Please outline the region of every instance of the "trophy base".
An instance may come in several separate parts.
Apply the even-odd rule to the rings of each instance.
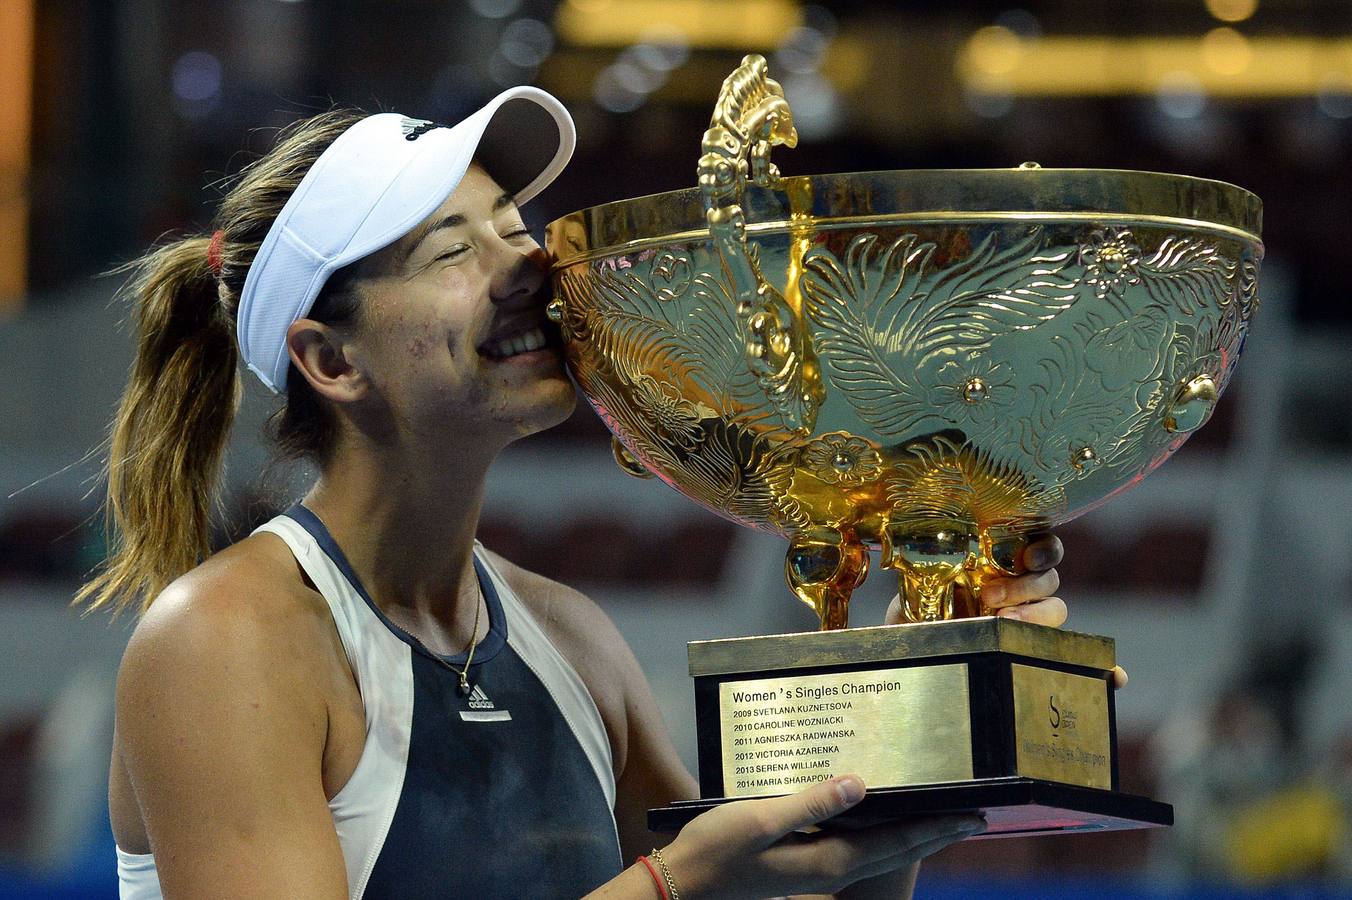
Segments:
[[[650,811],[650,828],[672,832],[699,813],[731,800],[790,794],[835,775],[857,773],[869,789],[863,801],[834,823],[846,827],[920,815],[980,811],[987,816],[990,837],[1168,826],[1173,823],[1171,806],[1120,792],[1114,695],[1110,685],[1115,656],[1112,640],[1001,618],[985,618],[697,642],[689,644],[690,672],[694,679],[701,798]]]
[[[871,789],[862,801],[846,813],[824,823],[824,827],[859,828],[911,817],[963,813],[980,813],[986,817],[989,829],[974,839],[1166,827],[1173,824],[1173,806],[1146,798],[1107,790],[1080,787],[1024,777],[1008,777],[985,781]],[[742,798],[712,798],[676,802],[648,812],[648,829],[660,833],[674,833],[699,814]]]

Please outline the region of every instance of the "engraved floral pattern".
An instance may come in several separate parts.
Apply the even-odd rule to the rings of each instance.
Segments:
[[[1160,306],[1150,305],[1133,315],[1118,319],[1096,312],[1087,316],[1079,332],[1086,337],[1084,366],[1098,375],[1103,388],[1109,391],[1121,391],[1131,383],[1147,379],[1158,368],[1160,356],[1169,335],[1169,317]]]
[[[681,298],[691,284],[692,276],[689,257],[684,253],[676,253],[668,250],[655,255],[650,273],[650,279],[658,299],[664,302],[670,302]]]
[[[874,477],[879,473],[882,460],[876,444],[843,431],[825,434],[814,440],[803,449],[802,462],[818,478],[828,483],[850,485],[860,484]]]
[[[947,418],[955,422],[969,422],[984,425],[989,423],[1013,402],[1016,392],[1012,367],[1005,363],[998,363],[984,357],[964,362],[950,360],[940,365],[933,377],[933,383],[926,386],[929,404]]]
[[[954,520],[1014,527],[1016,523],[1064,521],[1145,476],[1185,438],[1165,426],[1183,383],[1203,372],[1223,388],[1240,350],[1257,297],[1258,250],[1237,241],[1150,226],[1082,228],[1004,223],[954,237],[948,226],[899,227],[819,236],[798,259],[800,309],[780,324],[800,328],[821,375],[823,434],[802,430],[808,420],[784,415],[778,393],[794,381],[767,382],[746,352],[754,316],[739,309],[740,295],[714,242],[693,242],[629,255],[629,265],[605,268],[593,262],[555,274],[568,305],[562,323],[577,383],[647,467],[679,490],[729,517],[788,536],[808,527],[845,527],[867,542],[876,542],[883,522],[942,512]],[[790,251],[771,236],[749,245],[769,273],[785,270]],[[918,457],[906,449],[941,438],[953,447]]]
[[[1102,301],[1110,295],[1122,299],[1128,287],[1141,284],[1140,267],[1142,252],[1129,229],[1104,228],[1092,232],[1080,250],[1079,258],[1086,271],[1085,282],[1093,287],[1096,297]]]
[[[683,398],[678,388],[669,383],[644,375],[639,377],[633,385],[632,398],[639,410],[649,421],[651,428],[657,435],[665,437],[684,450],[688,451],[694,448],[701,438],[700,415],[694,404]]]

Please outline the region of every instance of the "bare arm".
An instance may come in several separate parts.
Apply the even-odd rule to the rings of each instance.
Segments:
[[[671,836],[648,831],[646,810],[679,800],[698,798],[698,785],[679,756],[644,675],[632,652],[616,630],[613,664],[625,687],[625,712],[627,728],[626,757],[617,785],[616,817],[624,860],[629,861],[669,842]]]
[[[612,622],[583,597],[577,615],[586,621],[585,634],[598,642],[591,659],[602,659],[614,682],[623,688],[624,729],[622,769],[617,784],[616,818],[625,862],[661,846],[684,897],[750,898],[807,889],[828,890],[860,881],[885,891],[889,900],[909,898],[916,871],[915,860],[972,832],[961,829],[978,825],[969,817],[951,817],[871,829],[848,835],[793,836],[793,830],[833,816],[859,800],[840,793],[834,781],[793,796],[734,803],[697,818],[675,838],[647,831],[647,809],[698,795],[697,784],[679,758],[639,664]],[[592,895],[596,900],[657,897],[651,874],[641,865],[633,865]],[[873,897],[866,886],[859,897]]]
[[[302,645],[306,631],[284,603],[252,602],[277,586],[193,573],[170,587],[142,621],[126,650],[117,686],[117,726],[120,748],[153,850],[165,898],[285,898],[338,900],[347,896],[346,872],[321,777],[328,716],[324,699],[304,670],[311,653]]]
[[[792,833],[841,812],[862,798],[863,790],[858,778],[833,779],[795,795],[731,803],[696,818],[674,839],[647,831],[646,809],[698,794],[696,783],[680,761],[639,664],[614,625],[592,601],[577,592],[534,575],[498,558],[500,567],[590,689],[609,731],[617,769],[616,817],[625,862],[660,846],[684,898],[754,898],[806,891],[830,891],[897,870],[910,870],[918,859],[982,827],[978,819],[968,816],[940,817],[848,832],[823,832],[812,836]],[[641,865],[632,865],[588,897],[621,900],[652,900],[658,896],[651,874]],[[852,785],[858,792],[841,792],[843,782]],[[896,879],[879,882],[895,889]]]

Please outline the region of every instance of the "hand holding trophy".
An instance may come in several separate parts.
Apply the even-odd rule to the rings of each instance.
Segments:
[[[557,299],[551,304],[577,384],[613,432],[616,460],[631,474],[657,477],[719,515],[788,538],[785,580],[820,619],[822,631],[691,643],[703,799],[652,811],[651,826],[668,831],[728,799],[789,793],[846,771],[861,774],[870,791],[846,818],[862,823],[922,813],[985,812],[990,835],[1154,826],[1172,822],[1170,806],[1118,792],[1111,640],[991,615],[1009,598],[983,598],[983,584],[1019,574],[1028,541],[1138,483],[1206,422],[1233,370],[1257,305],[1261,204],[1251,193],[1217,181],[1148,172],[1019,168],[782,176],[770,161],[771,147],[797,143],[789,105],[759,56],[748,56],[724,84],[699,157],[698,188],[607,204],[571,214],[548,226]],[[870,548],[899,579],[901,625],[848,629],[849,596],[868,574]]]

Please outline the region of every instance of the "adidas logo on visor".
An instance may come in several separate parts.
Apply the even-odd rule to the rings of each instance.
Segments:
[[[399,123],[406,140],[413,141],[425,133],[435,128],[449,126],[441,126],[429,120],[414,119],[409,117],[403,117]]]

